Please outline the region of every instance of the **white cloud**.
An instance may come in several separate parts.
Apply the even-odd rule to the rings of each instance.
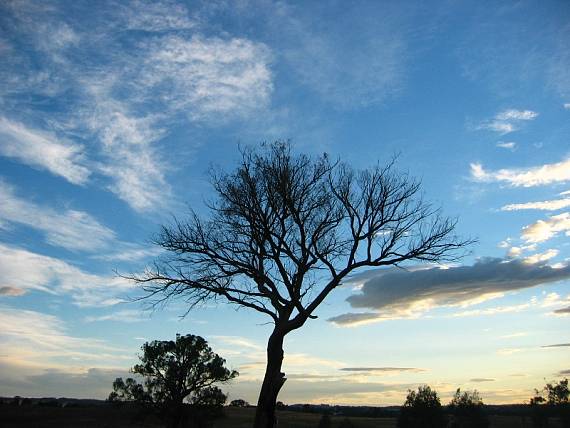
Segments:
[[[541,263],[545,262],[555,257],[560,253],[557,249],[550,249],[542,253],[538,253],[524,258],[523,261],[530,264]]]
[[[523,110],[509,109],[499,113],[491,120],[481,123],[476,129],[487,129],[504,135],[515,131],[519,129],[516,125],[516,122],[534,120],[538,115],[538,113],[530,110]],[[503,143],[503,145],[497,144],[499,147],[514,148],[514,144],[511,147],[511,143]],[[504,144],[510,145],[508,147]]]
[[[148,32],[158,32],[174,30],[188,30],[193,28],[196,24],[189,16],[187,9],[182,5],[173,1],[152,1],[136,0],[131,2],[119,4],[120,11],[119,15],[124,22],[124,26],[129,30],[143,31]]]
[[[565,198],[563,199],[550,200],[544,201],[532,202],[513,204],[509,204],[502,207],[501,208],[502,211],[535,210],[556,211],[570,206],[570,198]]]
[[[546,308],[548,308],[570,304],[570,295],[569,295],[565,298],[561,297],[558,293],[554,292],[551,292],[546,295],[541,303],[541,307]]]
[[[171,108],[187,112],[195,119],[202,119],[221,113],[234,117],[266,107],[273,89],[272,76],[269,66],[271,56],[269,50],[265,45],[241,38],[223,39],[215,37],[210,38],[194,35],[189,39],[176,36],[171,36],[152,41],[145,47],[148,51],[137,83],[149,92],[148,96],[159,96],[161,100]],[[223,120],[223,117],[217,116],[215,120]]]
[[[503,339],[508,339],[522,337],[528,336],[528,333],[526,332],[516,332],[518,333],[513,333],[501,336],[499,337]]]
[[[359,292],[346,298],[352,308],[370,308],[374,312],[348,313],[334,317],[328,320],[338,325],[354,325],[396,318],[417,317],[434,307],[443,306],[455,306],[466,307],[502,296],[507,292],[531,287],[570,278],[570,265],[555,269],[548,265],[527,263],[519,259],[507,261],[500,259],[481,259],[471,266],[450,267],[446,269],[434,268],[408,272],[394,269],[382,269],[365,272],[360,280],[358,276],[353,277],[352,283],[361,282],[362,286]]]
[[[106,247],[111,242],[115,240],[115,234],[112,230],[101,224],[87,213],[75,210],[68,210],[61,212],[56,211],[21,198],[16,195],[13,188],[0,180],[0,219],[8,223],[16,223],[42,231],[45,235],[48,243],[68,249],[92,251]]]
[[[263,346],[249,339],[243,337],[237,336],[223,336],[217,335],[212,337],[215,341],[225,345],[230,345],[235,346],[239,348],[244,348],[258,351],[262,351],[264,348]]]
[[[129,370],[116,368],[122,366],[127,367],[135,361],[135,351],[115,347],[100,339],[74,336],[70,334],[64,322],[56,316],[31,310],[18,309],[0,305],[0,340],[2,347],[0,354],[0,395],[45,396],[60,396],[64,390],[67,396],[105,398],[109,392],[109,386],[116,377],[127,375]],[[87,369],[94,366],[99,367]]]
[[[523,169],[524,168],[514,169],[502,169],[495,171],[486,171],[479,162],[470,164],[472,178],[476,181],[483,182],[505,182],[515,187],[530,187],[570,181],[570,158],[561,162]]]
[[[339,369],[342,371],[351,372],[356,372],[375,373],[373,374],[380,373],[395,373],[410,372],[417,373],[426,371],[425,369],[408,367],[347,367]]]
[[[208,38],[195,35],[190,38],[167,36],[140,42],[140,54],[125,54],[124,64],[106,72],[104,77],[91,77],[84,82],[88,104],[79,117],[78,124],[85,126],[100,139],[105,160],[98,170],[113,179],[110,189],[137,211],[151,211],[163,206],[172,194],[164,172],[177,167],[166,163],[155,146],[167,133],[167,117],[188,116],[191,120],[224,121],[247,115],[267,106],[272,90],[272,76],[269,67],[269,51],[264,45],[237,38],[232,39]],[[133,96],[119,101],[114,94],[118,88],[127,89]],[[141,114],[138,105],[153,106]]]
[[[481,125],[480,125],[479,129],[486,129],[494,131],[502,135],[510,133],[516,131],[517,129],[514,124],[506,122],[498,121],[494,120]]]
[[[58,367],[57,359],[66,358],[68,362],[60,368],[69,368],[69,361],[74,361],[78,365],[97,363],[107,366],[111,363],[127,358],[122,354],[123,350],[110,346],[104,340],[70,336],[63,321],[56,316],[29,310],[16,309],[6,306],[0,306],[0,324],[2,328],[0,332],[0,338],[3,344],[0,362],[21,365],[27,365],[37,367]]]
[[[496,146],[500,148],[506,148],[504,149],[514,150],[516,147],[516,143],[514,142],[508,142],[500,141],[496,143]]]
[[[497,246],[500,248],[509,248],[511,245],[511,240],[512,239],[508,238],[507,239],[500,242],[499,243]]]
[[[564,103],[563,107],[566,109],[569,109],[570,111],[570,103]]]
[[[163,249],[150,244],[146,247],[130,244],[123,244],[123,247],[113,252],[108,252],[105,254],[100,254],[93,257],[96,259],[117,262],[132,262],[158,256],[164,251]]]
[[[532,303],[525,303],[523,304],[507,306],[502,306],[483,309],[468,310],[455,313],[451,316],[456,317],[483,316],[495,315],[499,314],[520,312],[530,308],[532,305]],[[503,336],[506,337],[519,337],[510,335],[511,336]]]
[[[265,45],[244,38],[210,37],[201,34],[202,27],[191,18],[185,6],[174,1],[162,0],[158,2],[134,1],[93,10],[92,21],[101,24],[93,26],[85,25],[74,16],[62,23],[58,5],[42,8],[24,4],[10,8],[15,37],[25,37],[30,46],[27,50],[12,49],[0,69],[0,77],[9,76],[11,80],[0,79],[1,90],[10,92],[10,108],[15,111],[24,108],[27,116],[44,118],[46,114],[23,102],[33,94],[40,94],[58,107],[48,118],[51,127],[71,141],[86,140],[100,143],[89,147],[90,169],[109,178],[108,188],[137,211],[152,211],[165,208],[173,201],[166,175],[180,166],[165,157],[161,144],[170,129],[189,120],[219,124],[238,118],[248,117],[267,108],[273,89],[273,76],[270,68],[271,52]],[[64,176],[74,183],[83,184],[90,174],[82,162],[82,145],[58,142],[54,136],[33,131],[36,141],[59,151],[53,156],[47,156],[38,144],[27,143],[23,152],[21,143],[9,142],[0,147],[9,155]],[[41,71],[32,74],[26,73],[33,61]],[[23,132],[11,125],[9,131],[23,139]],[[199,143],[189,139],[187,151]]]
[[[16,159],[21,162],[32,167],[46,170],[65,179],[74,184],[84,184],[88,179],[91,172],[84,164],[83,146],[61,140],[49,133],[29,128],[20,123],[11,121],[4,117],[0,117],[0,155]]]
[[[64,261],[0,243],[0,275],[3,287],[10,287],[21,290],[37,290],[57,295],[69,294],[77,306],[107,306],[115,304],[121,301],[120,295],[133,288],[133,283],[122,278],[110,276],[100,276],[88,273]]]
[[[114,321],[131,323],[144,321],[144,320],[148,319],[148,314],[146,317],[141,310],[133,309],[126,309],[107,314],[101,315],[86,316],[84,319],[87,322]]]
[[[530,110],[523,110],[509,109],[504,111],[497,114],[495,118],[498,120],[531,120],[535,119],[539,114],[535,112]]]
[[[282,43],[280,50],[281,55],[292,74],[335,108],[349,108],[365,105],[374,105],[382,102],[399,91],[405,82],[409,57],[409,43],[413,33],[418,30],[418,22],[408,14],[386,4],[366,3],[357,8],[344,8],[342,13],[332,15],[325,10],[330,7],[324,3],[316,2],[309,7],[305,5],[294,6],[289,4],[272,5],[272,11],[269,22],[271,32],[278,27],[279,39]],[[311,16],[321,17],[317,24]],[[358,22],[357,26],[352,24]]]
[[[497,351],[497,354],[503,356],[508,356],[512,355],[516,353],[522,352],[522,349],[518,348],[505,348]]]
[[[546,220],[540,220],[530,225],[524,227],[522,231],[522,237],[525,241],[530,242],[537,243],[546,241],[556,236],[561,233],[565,233],[566,236],[570,236],[570,212],[566,212],[558,215],[551,216]]]
[[[515,245],[508,250],[507,255],[509,258],[513,258],[517,257],[521,255],[524,249]]]

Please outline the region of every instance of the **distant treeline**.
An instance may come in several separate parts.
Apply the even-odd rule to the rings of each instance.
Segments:
[[[346,406],[321,404],[317,405],[309,404],[294,404],[292,405],[285,405],[286,410],[300,412],[336,415],[350,417],[368,417],[375,418],[398,417],[402,406]],[[506,404],[502,405],[486,404],[484,406],[487,414],[499,416],[530,416],[532,410],[528,404]]]

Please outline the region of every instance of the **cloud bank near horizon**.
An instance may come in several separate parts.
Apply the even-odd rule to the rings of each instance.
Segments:
[[[452,306],[467,307],[494,298],[500,297],[509,292],[554,282],[570,278],[570,266],[557,268],[541,263],[532,264],[519,259],[509,260],[493,258],[485,258],[477,261],[474,265],[443,268],[433,268],[410,271],[391,269],[372,270],[351,278],[350,284],[360,286],[359,291],[346,299],[352,308],[373,310],[369,312],[346,313],[331,318],[327,320],[339,326],[348,326],[389,319],[417,317],[430,309],[440,306]]]

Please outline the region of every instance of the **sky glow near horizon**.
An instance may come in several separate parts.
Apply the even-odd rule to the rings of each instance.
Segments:
[[[286,338],[284,370],[288,378],[279,398],[283,402],[370,405],[401,404],[408,388],[427,383],[440,392],[445,403],[456,388],[479,390],[486,403],[503,403],[527,401],[535,387],[568,374],[570,345],[570,4],[566,2],[415,2],[405,7],[395,2],[189,2],[160,0],[120,2],[4,1],[0,10],[0,395],[107,397],[114,377],[127,375],[144,341],[173,339],[177,332],[202,335],[240,376],[224,388],[231,396],[255,403],[264,366],[264,346],[270,327],[262,316],[221,304],[209,304],[188,313],[182,300],[154,311],[124,300],[138,291],[114,272],[139,272],[161,252],[148,241],[173,215],[183,219],[188,205],[206,215],[204,201],[213,195],[205,172],[211,163],[231,171],[239,158],[238,145],[291,138],[296,150],[314,155],[326,152],[360,168],[398,156],[398,168],[421,179],[425,197],[458,219],[457,233],[480,240],[460,264],[445,266],[410,266],[407,272],[386,269],[360,272],[335,291],[317,311],[318,318]]]

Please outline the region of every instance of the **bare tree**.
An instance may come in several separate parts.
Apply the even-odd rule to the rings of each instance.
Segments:
[[[274,427],[276,398],[286,379],[282,370],[284,337],[290,332],[303,326],[308,319],[316,318],[315,310],[336,287],[352,272],[367,267],[398,266],[407,262],[433,262],[454,260],[469,242],[454,236],[455,221],[441,216],[438,210],[422,200],[419,183],[408,176],[394,171],[394,162],[357,172],[343,163],[331,161],[326,154],[317,158],[294,153],[289,143],[279,142],[242,150],[241,164],[233,172],[213,171],[210,175],[216,198],[208,204],[210,219],[202,219],[193,211],[187,221],[175,220],[172,225],[164,226],[155,241],[167,254],[143,275],[134,279],[142,285],[145,295],[156,303],[179,297],[186,299],[191,307],[211,299],[218,299],[257,311],[270,317],[274,327],[267,344],[267,364],[256,411],[255,428]]]

